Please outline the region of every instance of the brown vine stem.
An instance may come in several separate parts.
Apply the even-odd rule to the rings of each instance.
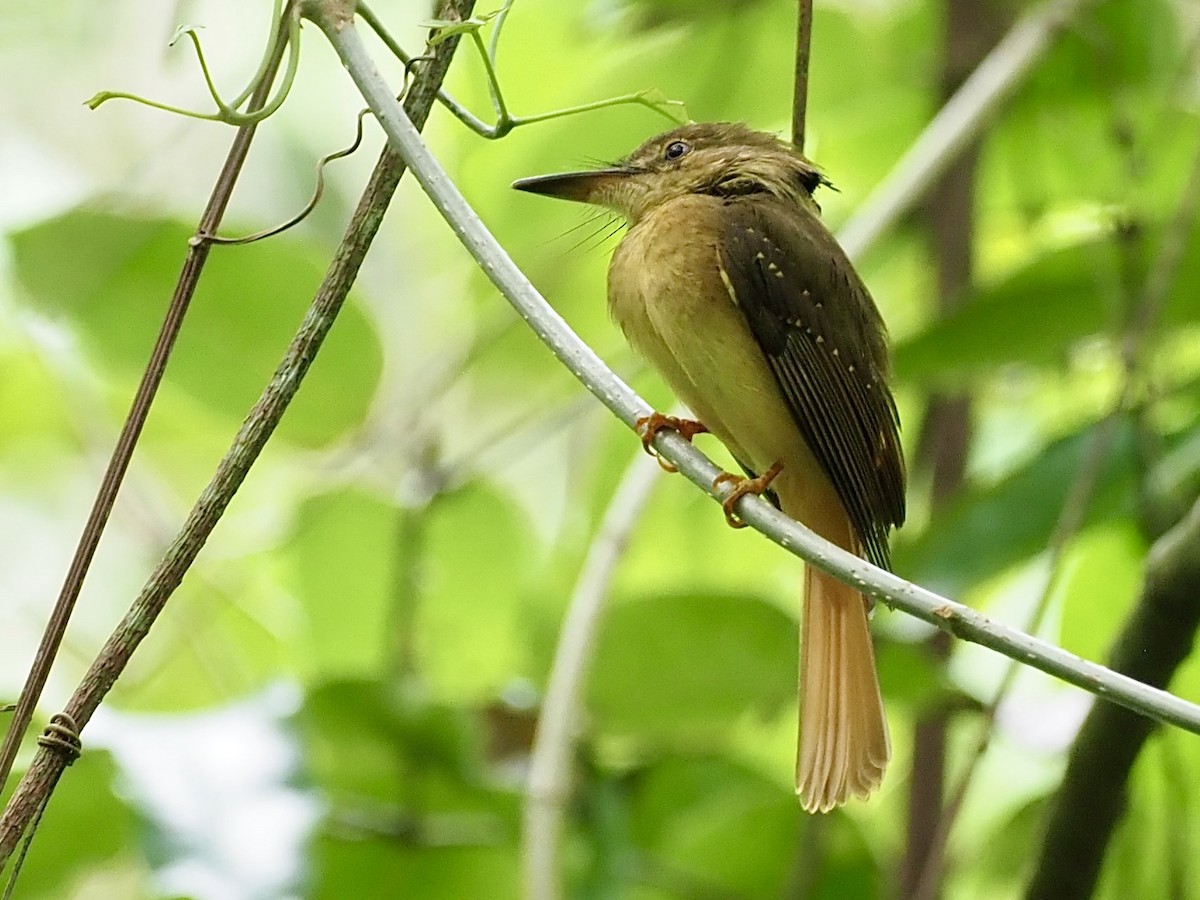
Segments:
[[[156,341],[105,471],[64,580],[18,700],[0,749],[0,792],[4,788],[21,743],[46,682],[86,576],[109,517],[207,259],[212,245],[205,237],[217,231],[246,158],[258,123],[252,122],[239,128],[187,251],[177,283]],[[248,103],[248,113],[260,110],[266,103],[288,43],[288,23],[293,12],[290,5],[280,19],[272,53],[265,66],[263,74]]]
[[[323,281],[282,360],[181,529],[119,625],[112,634],[63,710],[83,728],[125,667],[191,565],[289,405],[334,322],[406,166],[392,150],[384,150]],[[67,758],[56,750],[40,747],[0,818],[0,867],[6,863],[31,820],[45,804],[67,765]],[[424,124],[458,42],[453,37],[440,43],[407,94],[405,108],[416,123]],[[304,4],[303,13],[328,33],[343,28],[354,5],[330,0]],[[468,18],[475,0],[443,0],[439,18]]]

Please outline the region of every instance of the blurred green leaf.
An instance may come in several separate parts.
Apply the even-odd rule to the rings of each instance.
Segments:
[[[927,712],[930,707],[947,699],[947,693],[952,690],[941,666],[934,662],[933,655],[924,643],[917,644],[903,643],[896,641],[876,641],[876,666],[887,709],[894,710],[899,703],[915,713]]]
[[[751,711],[767,717],[794,700],[797,644],[796,623],[771,605],[749,596],[691,594],[648,598],[622,603],[611,609],[603,625],[588,689],[588,704],[601,729],[618,732],[630,731],[657,734],[719,728]]]
[[[1148,530],[1151,535],[1157,536],[1162,534],[1185,516],[1200,493],[1200,428],[1181,434],[1178,443],[1164,452],[1154,463],[1144,480],[1144,488],[1146,492],[1145,511],[1149,513]]]
[[[1172,858],[1179,848],[1174,832],[1180,825],[1175,794],[1179,787],[1168,774],[1161,752],[1163,736],[1162,732],[1151,736],[1135,763],[1129,779],[1124,810],[1114,830],[1094,896],[1102,900],[1120,900],[1129,896],[1151,900],[1171,900],[1192,895],[1196,877],[1192,860]],[[1184,879],[1180,885],[1181,866]]]
[[[815,818],[802,813],[793,792],[751,771],[719,757],[665,758],[630,776],[632,833],[643,856],[640,881],[659,888],[654,897],[725,895],[769,900],[794,894],[802,883],[806,888],[804,896],[857,900],[878,897],[881,886],[870,861],[871,851],[859,828],[847,817],[837,814]]]
[[[0,431],[0,451],[7,451],[15,444],[45,433],[50,437],[65,429],[69,422],[64,412],[56,401],[56,384],[35,354],[21,352],[15,348],[4,348],[0,355],[0,420],[6,424]]]
[[[951,597],[962,596],[970,587],[1045,549],[1067,496],[1094,439],[1094,427],[1052,443],[1036,457],[995,485],[967,488],[914,541],[898,543],[894,555],[897,571],[926,587]],[[1132,426],[1121,423],[1099,474],[1085,522],[1101,521],[1131,510],[1130,492],[1138,470]]]
[[[288,654],[288,645],[264,617],[279,587],[245,561],[225,565],[225,584],[214,584],[198,577],[185,580],[170,599],[174,615],[162,616],[155,630],[156,639],[134,656],[122,679],[113,687],[114,698],[123,709],[144,712],[175,712],[200,709],[229,702],[250,691],[259,690],[278,677],[279,667]],[[238,585],[235,593],[224,589],[230,584]]]
[[[449,494],[440,495],[425,511],[426,520],[421,559],[410,562],[421,567],[420,597],[416,615],[417,661],[435,696],[452,702],[477,701],[483,704],[495,698],[515,673],[523,672],[528,651],[524,640],[528,600],[537,583],[538,567],[526,517],[504,493],[483,482],[474,482]]]
[[[1140,594],[1146,545],[1135,523],[1128,519],[1115,519],[1098,525],[1077,538],[1064,561],[1065,575],[1060,587],[1064,604],[1059,640],[1063,647],[1088,659],[1106,660],[1114,640]]]
[[[1009,363],[1049,364],[1064,361],[1073,344],[1085,337],[1115,333],[1125,304],[1139,301],[1150,266],[1161,245],[1164,229],[1156,228],[1126,239],[1108,235],[1050,251],[993,284],[980,288],[961,309],[939,320],[923,332],[899,344],[894,354],[897,377],[904,381],[959,381]],[[1200,293],[1200,242],[1192,240],[1158,321],[1165,325],[1179,325],[1200,320],[1200,304],[1194,301]],[[1123,295],[1126,265],[1133,278],[1134,298]]]
[[[114,792],[115,766],[109,753],[87,749],[61,779],[46,810],[19,876],[15,896],[56,900],[69,896],[80,880],[101,870],[128,871],[122,878],[127,887],[148,878],[148,870],[138,850],[139,830],[135,814]],[[10,778],[10,789],[17,781]],[[5,794],[6,803],[12,790]]]
[[[635,775],[631,802],[631,824],[642,854],[639,881],[664,888],[667,896],[694,896],[703,891],[731,893],[741,897],[770,898],[782,897],[796,862],[797,835],[806,824],[794,795],[753,772],[716,757],[664,760]]]
[[[989,288],[982,288],[961,310],[939,320],[923,332],[898,345],[894,353],[897,378],[907,382],[933,379],[958,380],[978,372],[992,371],[996,366],[1014,361],[1037,362],[1061,360],[1074,339],[1103,331],[1112,324],[1112,309],[1106,309],[1103,298],[1115,272],[1115,252],[1112,240],[1106,237],[1048,253]]]
[[[21,474],[6,481],[5,488],[14,499],[17,492],[28,492],[40,497],[43,481],[61,478],[60,462],[74,458],[69,447],[72,432],[69,414],[61,400],[59,386],[35,353],[12,347],[2,347],[0,351],[0,448],[0,459],[5,470]]]
[[[301,716],[311,774],[331,804],[324,833],[316,847],[315,897],[343,898],[376,895],[379,883],[388,883],[388,897],[514,896],[517,796],[488,787],[481,766],[473,720],[467,712],[428,702],[415,691],[368,680],[328,682],[311,691]]]
[[[515,898],[519,896],[517,855],[514,847],[454,847],[412,848],[382,837],[349,840],[328,836],[317,842],[312,900],[341,900],[385,896],[399,900],[462,900],[466,898]]]
[[[392,647],[391,618],[398,554],[398,524],[403,511],[361,491],[351,490],[311,498],[299,509],[294,535],[287,545],[295,570],[297,590],[306,614],[306,627],[297,662],[305,671],[321,677],[378,674]]]
[[[324,682],[311,692],[301,714],[311,774],[335,806],[335,820],[342,811],[353,819],[356,810],[392,809],[397,816],[416,819],[414,839],[436,840],[436,827],[421,838],[422,816],[445,813],[475,814],[492,824],[470,831],[509,835],[513,832],[520,797],[510,790],[485,754],[486,712],[452,707],[430,701],[415,684],[394,685],[374,680]]]
[[[342,680],[323,683],[310,692],[301,715],[307,740],[309,767],[319,786],[337,802],[371,801],[403,804],[403,798],[421,795],[423,804],[442,794],[435,806],[446,804],[445,792],[461,801],[464,795],[478,795],[473,760],[477,758],[473,726],[465,713],[409,696],[400,688],[369,680]],[[435,794],[429,790],[435,781],[442,786]]]
[[[91,352],[111,370],[132,380],[143,370],[176,281],[191,232],[178,222],[130,218],[91,210],[76,210],[11,236],[17,274],[43,316],[67,319]],[[278,364],[322,275],[321,254],[288,238],[276,238],[242,247],[214,247],[165,376],[228,419],[231,428],[240,423]],[[346,307],[279,433],[306,446],[324,444],[363,419],[381,370],[380,350],[372,328],[352,302]]]
[[[1065,107],[1077,105],[1108,91],[1152,86],[1155,80],[1169,78],[1177,74],[1168,61],[1175,59],[1182,34],[1172,25],[1178,14],[1167,0],[1122,0],[1122,2],[1094,4],[1073,28],[1069,28],[1041,62],[1018,102],[1027,107]]]
[[[1005,885],[1011,885],[1014,877],[1023,882],[1028,878],[1035,858],[1029,837],[1043,827],[1047,811],[1047,802],[1042,798],[1019,807],[1006,821],[997,824],[990,832],[987,854],[981,854],[978,865],[971,874],[971,880],[979,885],[978,896],[988,896],[988,891],[1002,891]]]

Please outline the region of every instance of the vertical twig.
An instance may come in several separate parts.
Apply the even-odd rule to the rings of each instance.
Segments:
[[[924,208],[931,252],[937,271],[937,315],[945,318],[960,309],[970,294],[974,273],[975,189],[982,132],[970,142],[931,187]],[[915,724],[904,859],[901,871],[900,897],[913,897],[932,854],[939,852],[937,836],[943,809],[948,724],[953,713],[951,703],[942,701],[921,712]],[[931,474],[930,505],[935,518],[962,489],[972,437],[972,397],[968,391],[935,390],[929,394],[916,454],[918,464]],[[971,0],[943,0],[944,26],[939,92],[941,102],[946,102],[990,51],[1003,32],[999,14]],[[935,634],[924,646],[934,664],[944,668],[952,647],[945,633]],[[930,896],[937,897],[940,883]]]
[[[798,0],[797,31],[794,83],[792,125],[792,143],[800,152],[804,151],[806,132],[806,117],[811,47],[812,23],[812,0]]]
[[[89,568],[114,505],[118,493],[211,248],[206,237],[216,233],[249,150],[258,122],[239,127],[189,247],[160,331],[112,453],[50,617],[26,679],[0,749],[0,787],[2,791],[49,674]],[[253,113],[264,107],[287,46],[292,8],[289,3],[273,36],[273,49],[262,70],[262,76],[249,101],[247,111]]]

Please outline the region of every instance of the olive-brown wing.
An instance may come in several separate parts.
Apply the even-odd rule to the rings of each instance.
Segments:
[[[887,384],[888,354],[885,328],[874,302],[842,250],[815,213],[764,193],[727,200],[719,253],[727,284],[776,378],[804,438],[830,478],[849,515],[868,559],[879,567],[889,568],[888,535],[891,527],[902,524],[905,516],[905,473],[896,408]]]

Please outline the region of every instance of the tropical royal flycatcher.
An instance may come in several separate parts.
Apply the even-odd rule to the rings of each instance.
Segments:
[[[647,358],[697,417],[697,422],[653,415],[642,423],[647,443],[658,428],[676,427],[687,437],[706,429],[718,437],[753,478],[741,482],[724,507],[733,524],[733,502],[745,492],[770,493],[783,511],[830,541],[882,567],[889,568],[888,531],[905,520],[905,477],[896,408],[888,387],[888,352],[885,325],[867,289],[821,219],[813,194],[827,179],[790,144],[739,124],[691,124],[651,139],[612,168],[519,180],[514,188],[604,206],[625,216],[630,228],[612,257],[608,275],[609,310],[633,347]],[[868,624],[868,604],[861,593],[813,567],[806,567],[799,684],[800,728],[795,788],[806,811],[825,811],[878,788],[891,753]]]

